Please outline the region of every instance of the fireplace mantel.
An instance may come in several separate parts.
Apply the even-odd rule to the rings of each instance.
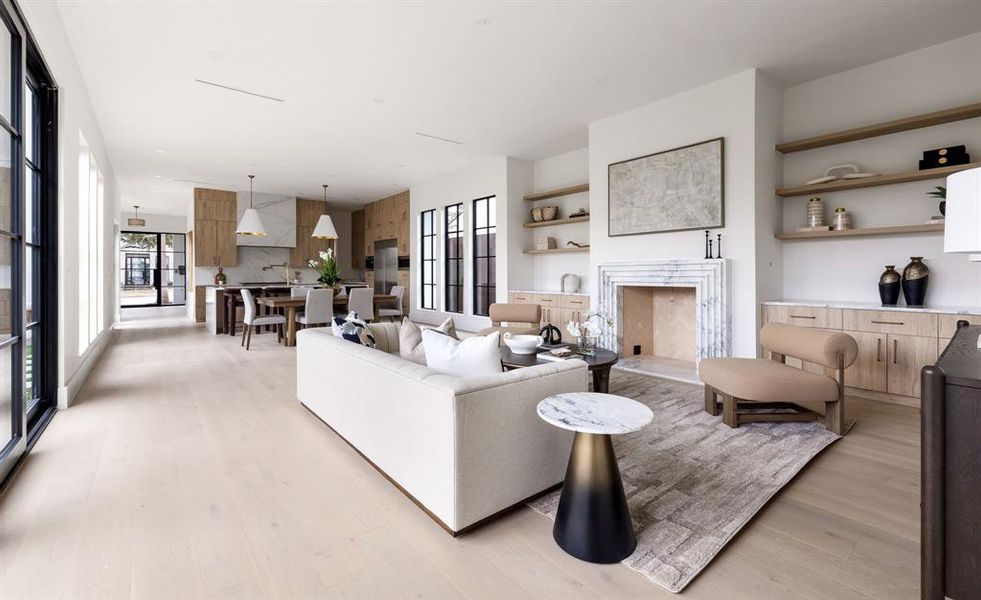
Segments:
[[[622,287],[636,286],[659,287],[694,287],[696,296],[695,301],[696,361],[706,358],[728,356],[730,352],[731,327],[730,318],[729,270],[728,259],[657,259],[641,261],[604,263],[598,266],[598,310],[611,317],[616,325],[616,331],[608,331],[601,336],[600,344],[623,355],[622,342]]]

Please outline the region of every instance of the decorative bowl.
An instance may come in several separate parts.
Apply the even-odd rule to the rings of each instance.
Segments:
[[[541,337],[536,335],[514,335],[509,333],[505,333],[503,339],[506,346],[515,354],[533,354],[542,343]]]

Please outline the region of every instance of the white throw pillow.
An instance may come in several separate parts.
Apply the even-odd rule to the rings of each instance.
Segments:
[[[427,365],[422,336],[422,329],[432,329],[446,334],[455,339],[457,338],[455,328],[452,317],[448,317],[438,328],[425,327],[421,328],[404,317],[399,330],[399,351],[400,357],[422,365]]]
[[[500,357],[499,340],[500,332],[495,332],[486,336],[476,336],[460,341],[440,332],[424,329],[422,335],[427,367],[440,373],[463,378],[477,377],[502,372]]]

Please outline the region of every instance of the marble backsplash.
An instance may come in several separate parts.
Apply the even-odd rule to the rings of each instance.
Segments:
[[[259,215],[266,232],[266,236],[254,236],[236,235],[237,246],[291,248],[296,246],[296,197],[271,194],[257,194],[253,198],[253,204]],[[240,221],[245,211],[250,206],[249,192],[237,192],[237,222]]]

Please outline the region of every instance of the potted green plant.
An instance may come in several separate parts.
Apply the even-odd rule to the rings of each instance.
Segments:
[[[936,186],[935,190],[927,193],[927,195],[940,199],[939,208],[941,215],[945,216],[946,194],[947,190],[945,186]]]
[[[319,273],[318,282],[325,284],[325,285],[336,289],[342,280],[337,262],[334,255],[333,249],[329,248],[328,250],[319,252],[319,259],[312,259],[308,261],[308,265]]]

